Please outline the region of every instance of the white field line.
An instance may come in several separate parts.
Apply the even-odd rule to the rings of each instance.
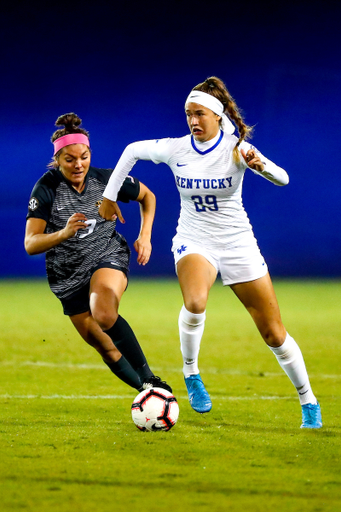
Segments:
[[[62,363],[56,363],[45,361],[24,361],[20,362],[12,361],[0,361],[0,367],[11,366],[21,367],[26,366],[42,367],[61,368],[87,370],[97,370],[108,371],[107,365],[103,364]],[[207,375],[211,374],[232,375],[237,375],[260,376],[260,374],[265,377],[274,377],[285,376],[285,373],[281,371],[277,372],[241,371],[239,370],[226,368],[217,370],[216,368],[213,367],[205,369],[204,373]],[[183,373],[181,368],[162,367],[164,368],[153,368],[153,370],[156,374],[161,373]],[[341,374],[309,374],[309,378],[332,379],[341,379]]]
[[[20,362],[12,361],[0,361],[0,366],[29,366],[44,367],[67,368],[88,369],[92,369],[107,370],[107,367],[103,364],[90,364],[64,363],[57,363],[42,361],[24,361]]]
[[[0,395],[0,399],[22,399],[26,400],[35,399],[54,400],[58,399],[73,400],[106,400],[129,399],[131,400],[135,397],[132,395],[61,395],[57,394],[49,395],[16,395],[4,394]],[[295,396],[282,397],[276,396],[257,396],[257,395],[246,397],[248,396],[217,396],[211,395],[211,398],[217,401],[221,400],[226,401],[226,400],[233,401],[238,401],[271,400],[296,400]],[[177,397],[184,400],[188,400],[188,396],[186,395]]]

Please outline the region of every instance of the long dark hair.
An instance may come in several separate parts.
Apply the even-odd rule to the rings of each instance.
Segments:
[[[251,136],[253,128],[246,125],[241,114],[241,112],[222,80],[214,76],[208,78],[203,82],[194,87],[192,90],[196,90],[204,92],[213,96],[219,100],[224,105],[224,112],[235,124],[238,130],[239,135],[239,139],[233,151],[235,160],[239,162],[240,158],[238,147],[241,142]]]

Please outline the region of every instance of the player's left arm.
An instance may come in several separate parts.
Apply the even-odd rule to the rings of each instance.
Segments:
[[[248,166],[252,169],[256,170],[257,172],[262,173],[264,170],[265,166],[264,162],[261,161],[259,154],[256,153],[256,151],[251,149],[247,151],[247,153],[242,149],[241,148],[241,153]]]
[[[154,193],[140,181],[140,191],[136,201],[140,202],[140,207],[141,223],[139,235],[134,244],[134,248],[138,254],[137,261],[140,265],[146,265],[150,258],[152,248],[151,241],[152,228],[155,216],[156,200]]]
[[[248,167],[255,173],[260,175],[269,181],[270,181],[276,185],[281,186],[287,185],[289,182],[289,177],[286,171],[267,158],[263,155],[255,148],[248,143],[244,142],[241,145],[240,150],[241,154],[245,161]]]

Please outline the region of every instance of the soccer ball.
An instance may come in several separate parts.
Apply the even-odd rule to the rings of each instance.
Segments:
[[[178,419],[179,413],[179,407],[176,398],[168,390],[156,387],[144,390],[137,395],[131,407],[132,418],[137,428],[143,431],[157,431],[161,430],[168,431],[174,426]]]

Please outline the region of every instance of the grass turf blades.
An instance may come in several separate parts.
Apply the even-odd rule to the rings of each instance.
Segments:
[[[203,416],[194,412],[189,404],[181,370],[182,365],[177,330],[177,318],[182,302],[177,281],[132,281],[122,301],[121,311],[136,332],[153,370],[171,384],[181,407],[178,424],[169,432],[145,433],[138,431],[131,420],[130,407],[136,393],[110,373],[94,350],[83,342],[43,281],[1,281],[1,389],[0,464],[1,510],[56,511],[125,511],[133,507],[153,508],[170,507],[177,511],[219,511],[226,506],[231,511],[335,511],[341,508],[339,464],[340,456],[340,417],[341,375],[339,371],[339,351],[341,290],[339,282],[275,282],[284,324],[302,348],[313,389],[321,405],[324,425],[320,431],[300,430],[301,410],[295,390],[260,337],[246,311],[231,292],[217,283],[211,291],[199,365],[204,381],[213,403],[212,411]]]

